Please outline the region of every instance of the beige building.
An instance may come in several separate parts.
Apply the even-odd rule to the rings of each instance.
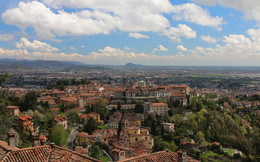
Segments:
[[[161,116],[166,117],[168,116],[168,105],[165,103],[145,103],[144,107],[144,111],[147,113],[148,112],[153,112]]]
[[[9,111],[12,116],[19,116],[19,106],[10,106],[12,105],[8,106],[7,105],[6,110]]]

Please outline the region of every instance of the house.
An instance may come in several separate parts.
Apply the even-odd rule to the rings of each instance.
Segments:
[[[109,115],[109,120],[113,120],[114,119],[120,120],[122,116],[122,113],[120,112],[115,112],[111,115]]]
[[[117,109],[118,105],[108,105],[107,108],[109,110]]]
[[[198,143],[192,143],[186,140],[183,140],[180,144],[180,148],[187,151],[188,152],[189,152],[196,149],[198,150],[201,145]]]
[[[70,106],[72,104],[76,105],[77,103],[78,105],[78,99],[75,97],[70,97],[72,96],[68,97],[64,97],[59,99],[59,103],[63,103],[65,105]]]
[[[178,101],[182,106],[186,106],[188,104],[188,100],[186,94],[184,93],[173,93],[170,97],[171,100],[174,101]]]
[[[53,126],[54,126],[58,124],[62,125],[64,128],[65,129],[67,129],[67,122],[68,118],[64,116],[60,117],[62,116],[59,116],[53,119]]]
[[[121,110],[134,110],[136,105],[134,104],[124,104],[126,105],[121,105]]]
[[[109,120],[109,122],[107,123],[107,127],[110,128],[118,129],[119,124],[119,120],[117,119],[113,119]]]
[[[138,127],[130,127],[126,128],[126,131],[128,135],[128,138],[129,144],[132,144],[138,141],[142,140],[146,140],[148,141],[147,145],[148,145],[147,147],[151,149],[152,148],[154,144],[154,140],[151,136],[149,132],[149,130],[145,129],[141,129]]]
[[[145,161],[160,162],[198,162],[200,161],[190,158],[192,157],[187,156],[187,153],[185,151],[181,150],[180,149],[177,153],[166,150],[165,151],[161,151],[146,155],[147,154],[143,155],[134,157],[127,159],[119,161],[122,162],[141,162]]]
[[[55,91],[51,92],[51,96],[54,97],[63,97],[67,94],[66,93],[65,91],[53,90]]]
[[[166,117],[168,116],[168,105],[165,103],[145,103],[144,105],[144,109],[145,113],[149,112],[153,112],[161,116]]]
[[[0,158],[2,162],[15,162],[22,161],[26,162],[33,161],[41,162],[56,161],[78,161],[83,162],[81,161],[88,162],[101,162],[101,161],[85,155],[76,152],[65,148],[60,147],[54,144],[47,145],[34,147],[20,149],[13,147],[9,146],[6,142],[2,141],[0,141]]]
[[[9,113],[13,116],[19,116],[19,106],[15,106],[9,105],[11,106],[6,106],[6,110],[9,112],[11,112]]]
[[[190,94],[190,87],[187,85],[169,85],[168,88],[174,90],[178,90],[176,91],[182,92],[188,95]]]
[[[86,124],[85,122],[86,122],[91,118],[95,119],[99,124],[103,124],[103,120],[100,120],[100,114],[95,112],[92,112],[88,114],[84,114],[80,115],[80,120]]]
[[[92,141],[94,141],[95,137],[95,135],[90,135],[87,133],[83,132],[79,132],[78,134],[77,132],[75,139],[76,137],[75,142],[77,146],[86,146]]]
[[[32,120],[32,117],[28,116],[20,116],[18,119],[18,126],[23,128],[24,129],[29,131],[32,132],[34,131]]]

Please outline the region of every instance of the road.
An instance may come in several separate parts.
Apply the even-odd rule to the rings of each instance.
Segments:
[[[73,150],[73,145],[74,143],[73,142],[77,133],[78,133],[77,128],[77,127],[73,129],[72,129],[71,133],[68,139],[68,148],[72,150]]]

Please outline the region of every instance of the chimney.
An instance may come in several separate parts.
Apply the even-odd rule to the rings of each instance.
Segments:
[[[178,150],[177,155],[178,153],[178,162],[187,162],[187,154],[185,150],[180,150],[182,149]]]
[[[40,146],[41,146],[40,139],[40,135],[38,134],[32,134],[33,143],[32,144],[33,147]]]

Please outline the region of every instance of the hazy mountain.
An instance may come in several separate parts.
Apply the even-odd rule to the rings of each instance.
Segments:
[[[136,64],[130,63],[128,63],[124,65],[124,67],[129,68],[143,67],[145,66],[143,65]]]

